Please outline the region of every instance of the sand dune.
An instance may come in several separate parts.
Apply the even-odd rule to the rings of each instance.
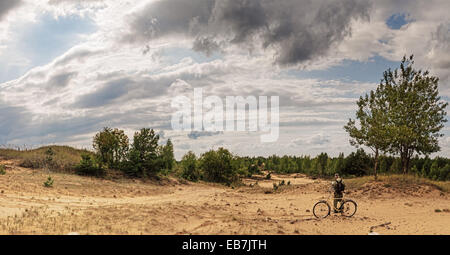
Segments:
[[[18,167],[16,162],[0,160],[0,164],[7,165],[6,175],[0,175],[0,234],[66,234],[70,233],[91,234],[341,234],[357,234],[366,235],[370,232],[380,234],[450,234],[450,204],[448,195],[427,186],[407,192],[374,185],[366,185],[357,190],[351,190],[348,196],[358,202],[358,212],[351,218],[346,218],[340,215],[332,215],[325,219],[319,220],[314,217],[311,211],[316,201],[327,196],[328,182],[321,180],[313,180],[301,175],[273,175],[272,180],[266,180],[262,177],[244,180],[245,186],[234,189],[214,184],[180,182],[175,179],[169,179],[162,183],[133,180],[104,180],[73,175],[52,173],[54,188],[46,188],[42,185],[49,173],[43,170],[32,170]],[[273,183],[283,181],[291,184],[271,193]]]

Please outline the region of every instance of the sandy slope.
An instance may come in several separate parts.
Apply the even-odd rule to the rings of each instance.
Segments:
[[[0,175],[0,234],[66,234],[70,232],[77,232],[83,234],[335,234],[368,234],[370,230],[382,234],[450,234],[450,204],[448,196],[430,188],[423,188],[420,193],[398,193],[388,190],[381,190],[368,186],[360,190],[352,191],[349,196],[358,202],[358,210],[355,216],[351,218],[333,215],[323,220],[316,220],[310,210],[318,199],[326,196],[327,182],[309,179],[300,175],[283,176],[274,175],[272,180],[258,180],[258,185],[232,189],[217,185],[193,183],[183,184],[175,180],[167,181],[163,184],[149,183],[133,180],[109,181],[63,174],[51,174],[55,180],[54,188],[45,188],[42,184],[49,174],[42,170],[33,170],[17,167],[15,162],[0,160],[0,164],[7,165],[7,175]],[[272,188],[272,183],[283,180],[292,182],[290,186],[273,193],[265,194]],[[244,181],[248,184],[253,184],[257,181],[253,179]],[[442,212],[434,212],[438,208]]]

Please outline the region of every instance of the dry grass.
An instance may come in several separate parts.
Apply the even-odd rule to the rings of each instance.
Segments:
[[[45,146],[37,149],[20,151],[12,149],[0,149],[0,157],[7,160],[11,159],[19,161],[19,165],[23,167],[35,169],[42,168],[48,168],[52,170],[69,172],[73,171],[75,165],[79,163],[81,159],[81,154],[91,154],[92,152],[85,150],[76,149],[68,146]],[[50,148],[53,150],[54,154],[52,157],[52,161],[49,164],[46,159],[47,155],[44,153]]]
[[[392,175],[379,175],[377,181],[382,183],[386,187],[407,188],[412,186],[423,185],[431,186],[441,191],[446,192],[450,192],[450,181],[433,181],[425,178],[419,177],[412,175],[407,175],[396,174]],[[361,188],[364,184],[368,183],[375,182],[374,176],[365,176],[364,177],[360,177],[348,179],[345,180],[348,189],[357,189]]]

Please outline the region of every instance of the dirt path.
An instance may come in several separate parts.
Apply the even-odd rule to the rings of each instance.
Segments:
[[[448,196],[433,191],[424,197],[391,194],[374,198],[363,193],[354,192],[354,197],[358,204],[358,210],[355,216],[351,218],[333,215],[323,220],[316,220],[310,211],[317,200],[324,196],[327,183],[323,181],[313,180],[300,175],[282,176],[274,174],[272,180],[244,180],[248,185],[244,187],[233,189],[222,186],[198,183],[180,184],[175,179],[163,185],[132,180],[110,181],[64,174],[52,174],[54,181],[54,188],[45,188],[42,184],[49,174],[44,171],[19,168],[14,161],[0,161],[7,166],[6,175],[0,175],[0,234],[66,234],[72,232],[83,234],[361,234],[366,235],[371,231],[381,234],[450,234],[450,205]],[[274,182],[278,183],[283,180],[291,184],[275,192],[269,193]]]

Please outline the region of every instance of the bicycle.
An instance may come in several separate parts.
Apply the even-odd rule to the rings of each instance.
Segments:
[[[338,208],[334,208],[334,202],[333,205],[333,211],[336,211],[346,217],[351,217],[356,213],[357,209],[357,203],[354,201],[350,199],[344,199],[344,197],[342,197],[340,202],[338,201],[340,204]],[[333,194],[329,194],[331,195],[325,200],[321,200],[316,203],[313,208],[313,213],[316,218],[325,218],[329,216],[331,212],[331,207],[329,202],[330,200],[334,200],[335,198],[332,199]]]

